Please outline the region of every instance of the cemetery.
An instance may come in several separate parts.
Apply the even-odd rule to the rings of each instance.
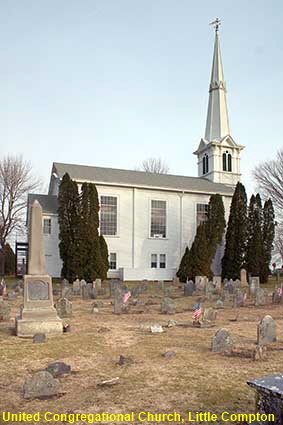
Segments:
[[[168,414],[176,412],[185,418],[200,411],[211,412],[218,415],[225,411],[234,415],[255,412],[255,394],[256,380],[265,376],[271,376],[281,371],[283,343],[282,292],[276,288],[276,282],[271,280],[265,288],[254,288],[243,281],[231,281],[214,284],[203,277],[198,277],[199,287],[195,286],[194,282],[180,283],[178,279],[163,282],[145,281],[127,283],[115,280],[97,281],[90,285],[83,281],[53,283],[53,300],[62,329],[59,334],[56,328],[50,333],[44,328],[32,338],[24,338],[16,335],[15,319],[23,303],[23,282],[15,282],[7,285],[7,293],[3,295],[0,303],[1,373],[1,386],[6,389],[1,396],[1,411],[16,413],[20,411],[32,414],[48,412],[71,414],[100,414],[104,412],[127,414],[131,412],[146,412]],[[259,304],[257,291],[264,291],[265,295]],[[201,314],[195,319],[196,305],[200,305]],[[153,423],[145,419],[131,423]],[[50,416],[48,420],[50,424],[57,423]],[[194,283],[192,292],[186,288]],[[80,420],[75,423],[83,424],[89,422]],[[39,321],[44,319],[37,312]],[[46,322],[51,319],[47,313]],[[171,423],[165,419],[162,423]]]

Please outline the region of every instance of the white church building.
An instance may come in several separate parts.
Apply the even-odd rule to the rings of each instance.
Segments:
[[[100,202],[100,231],[104,236],[108,245],[110,268],[107,276],[124,280],[156,279],[171,280],[175,275],[186,246],[190,247],[195,235],[198,224],[206,219],[209,199],[212,194],[218,193],[222,196],[225,208],[226,220],[228,220],[230,203],[235,186],[240,179],[240,153],[244,146],[237,144],[233,139],[230,133],[225,84],[219,41],[219,21],[216,20],[215,40],[205,135],[201,140],[197,149],[194,153],[197,157],[198,167],[198,177],[151,173],[138,171],[59,163],[53,163],[48,195],[29,194],[28,199],[29,206],[36,198],[43,208],[43,226],[47,272],[54,277],[60,276],[62,266],[59,254],[58,225],[58,190],[62,177],[66,173],[80,185],[84,182],[96,183]],[[221,272],[219,258],[215,268],[216,274]]]

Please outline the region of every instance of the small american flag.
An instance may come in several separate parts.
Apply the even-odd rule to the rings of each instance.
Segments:
[[[200,302],[196,307],[196,308],[192,316],[193,320],[197,320],[201,317],[202,313],[202,310]]]
[[[282,288],[277,288],[277,293],[280,298],[282,295]]]
[[[123,302],[125,305],[131,296],[131,292],[129,291],[123,295]]]

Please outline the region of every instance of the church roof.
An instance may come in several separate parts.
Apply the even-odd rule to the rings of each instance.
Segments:
[[[214,183],[204,178],[183,176],[179,175],[147,173],[149,172],[109,168],[81,165],[58,163],[54,162],[52,172],[61,179],[65,173],[68,173],[72,179],[78,182],[93,182],[96,184],[116,186],[132,187],[175,191],[179,191],[210,194],[217,193],[232,197],[234,189],[229,186],[218,183]]]
[[[29,194],[28,195],[28,211],[32,204],[33,204],[34,200],[37,200],[40,204],[42,208],[42,211],[47,214],[57,214],[58,204],[58,197],[54,195],[48,195],[31,193]]]

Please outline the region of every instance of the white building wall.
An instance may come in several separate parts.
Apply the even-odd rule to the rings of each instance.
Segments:
[[[111,186],[97,185],[98,195],[117,196],[117,236],[105,236],[109,251],[117,254],[117,270],[109,270],[108,277],[119,277],[126,280],[153,279],[172,279],[175,275],[186,246],[190,247],[195,236],[197,224],[197,203],[209,203],[210,195],[175,192]],[[59,257],[58,220],[56,215],[44,215],[44,218],[52,218],[52,228],[51,235],[44,235],[47,272],[54,277],[60,276],[62,263]],[[151,200],[165,200],[167,207],[167,221],[166,238],[154,238],[150,237],[151,207]],[[166,269],[157,268],[151,269],[151,255],[155,254],[166,254]],[[226,219],[228,220],[231,197],[223,197]]]

